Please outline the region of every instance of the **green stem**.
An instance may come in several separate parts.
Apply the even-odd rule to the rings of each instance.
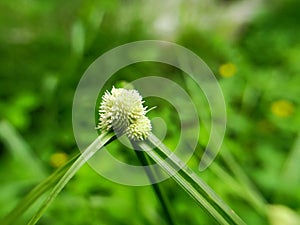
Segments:
[[[144,167],[146,173],[150,181],[155,193],[159,200],[161,205],[164,212],[164,214],[169,225],[175,225],[171,215],[168,203],[161,189],[157,183],[156,181],[154,172],[148,167],[147,167],[149,164],[144,152],[139,147],[136,142],[132,141],[131,142],[135,150],[135,152],[139,160]]]
[[[151,134],[148,139],[153,145],[157,147],[158,153],[154,152],[149,145],[144,142],[139,143],[140,146],[148,155],[151,158],[163,168],[186,192],[210,214],[212,215],[215,220],[221,224],[230,224],[243,225],[245,224],[226,203],[224,203],[208,185],[195,173],[183,162],[170,150],[164,145],[160,141],[158,138]],[[165,161],[164,158],[169,158],[171,161]]]
[[[59,181],[53,189],[49,195],[43,203],[37,212],[31,219],[28,224],[28,225],[32,225],[36,224],[46,210],[60,192],[75,174],[89,158],[90,158],[106,143],[112,138],[113,138],[114,134],[112,133],[104,133],[97,137],[94,142],[89,145],[85,150],[73,164],[70,168]]]

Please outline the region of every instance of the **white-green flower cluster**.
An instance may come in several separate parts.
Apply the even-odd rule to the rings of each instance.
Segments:
[[[119,135],[125,134],[132,140],[138,141],[146,139],[149,135],[152,129],[150,121],[145,115],[147,112],[147,107],[144,107],[142,97],[137,90],[129,90],[121,88],[115,88],[113,87],[111,91],[112,92],[106,91],[102,97],[102,101],[99,110],[99,122],[97,128],[105,131],[109,131],[113,130],[115,132]]]

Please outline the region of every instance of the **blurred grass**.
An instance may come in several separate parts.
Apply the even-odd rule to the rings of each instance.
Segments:
[[[130,41],[146,39],[159,39],[172,41],[187,47],[199,55],[213,71],[218,79],[226,101],[228,118],[225,145],[211,169],[198,174],[249,224],[276,224],[276,215],[289,218],[281,224],[293,224],[300,212],[299,147],[300,116],[299,112],[300,80],[299,9],[300,5],[298,0],[254,1],[242,1],[232,0],[160,2],[116,1],[76,1],[62,3],[58,1],[33,1],[0,1],[0,114],[1,126],[0,155],[0,180],[1,184],[0,207],[0,217],[4,216],[37,182],[40,178],[54,170],[50,163],[52,154],[63,152],[68,155],[78,151],[73,137],[71,115],[73,94],[80,77],[91,62],[107,50]],[[119,185],[106,180],[85,165],[42,219],[42,224],[95,224],[99,221],[104,224],[165,224],[159,205],[149,187],[138,188]],[[169,180],[161,183],[170,200],[178,224],[209,224],[213,222]],[[179,83],[183,81],[181,72],[162,65],[143,64],[124,69],[108,83],[113,84],[120,79],[130,81],[138,78],[141,74],[162,72]],[[156,99],[150,100],[151,104],[160,106],[149,113],[150,117],[162,116],[167,125],[166,143],[171,150],[177,144],[178,128],[172,108]],[[202,129],[195,157],[190,160],[189,165],[196,170],[209,134],[209,127]],[[188,93],[199,93],[198,108],[200,112],[200,121],[206,121],[209,117],[203,93],[185,81]],[[254,189],[262,197],[267,213],[262,213],[252,205],[252,200],[240,195]],[[226,158],[226,153],[233,156],[235,168],[230,159]],[[228,71],[228,65],[234,65],[235,71]],[[121,147],[117,145],[112,150],[118,153]],[[120,158],[129,160],[122,152]],[[29,170],[28,164],[37,169]],[[239,176],[246,176],[246,182]],[[21,217],[20,224],[25,224]]]

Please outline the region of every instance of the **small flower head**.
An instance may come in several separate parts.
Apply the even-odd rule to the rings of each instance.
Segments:
[[[113,87],[111,91],[112,92],[106,91],[102,98],[101,104],[99,108],[99,122],[97,128],[106,131],[114,130],[118,135],[126,134],[130,139],[135,140],[143,140],[147,138],[151,131],[151,124],[149,119],[145,115],[147,112],[147,107],[143,106],[143,101],[141,95],[135,90],[128,90],[121,88],[115,88]]]
[[[278,117],[280,117],[284,118],[289,117],[294,113],[295,109],[294,105],[293,103],[286,100],[279,100],[274,102],[273,102],[271,106],[271,112]]]
[[[222,64],[219,69],[219,72],[221,76],[226,78],[231,77],[235,75],[237,70],[236,65],[232,63],[225,63],[227,64]]]
[[[68,155],[66,153],[62,152],[58,152],[51,155],[50,162],[51,166],[55,167],[56,168],[60,167],[61,166],[67,162],[68,160]]]
[[[137,119],[135,123],[130,124],[126,130],[126,135],[127,135],[129,139],[136,140],[142,140],[146,139],[149,135],[152,129],[150,121],[147,117],[143,115]]]

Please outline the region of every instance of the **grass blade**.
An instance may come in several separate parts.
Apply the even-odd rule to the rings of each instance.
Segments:
[[[221,152],[221,156],[224,160],[229,169],[230,169],[235,176],[240,186],[244,191],[244,195],[252,205],[258,213],[262,215],[266,215],[266,206],[267,202],[262,195],[255,186],[250,179],[246,174],[242,168],[237,162],[229,150],[227,151]],[[226,147],[226,142],[225,145]]]
[[[63,166],[58,169],[52,174],[43,181],[36,186],[30,193],[21,200],[18,204],[5,218],[0,221],[0,224],[5,225],[9,225],[15,222],[29,207],[33,205],[36,200],[50,189],[64,174],[72,164],[79,156],[81,154],[78,154],[72,158]]]
[[[33,178],[42,179],[46,177],[46,175],[45,168],[41,162],[33,152],[29,145],[28,144],[18,132],[11,123],[10,123],[6,120],[1,120],[0,123],[0,137],[6,145],[8,150],[9,150],[13,157],[24,166],[29,173],[30,174],[36,176]]]
[[[224,203],[208,185],[195,173],[189,168],[171,151],[164,145],[152,134],[148,138],[152,145],[157,146],[157,153],[153,151],[149,145],[144,142],[140,142],[139,145],[148,155],[151,158],[163,168],[185,191],[211,215],[213,216],[213,218],[221,224],[230,224],[243,225],[245,224],[226,203]],[[172,160],[168,163],[162,159],[167,157]]]
[[[32,225],[36,224],[46,210],[60,192],[75,174],[89,158],[91,158],[97,151],[114,137],[114,133],[103,133],[95,139],[95,141],[88,146],[85,150],[79,157],[72,165],[69,169],[58,182],[53,189],[49,195],[43,203],[37,212],[31,219],[28,224],[28,225]]]

